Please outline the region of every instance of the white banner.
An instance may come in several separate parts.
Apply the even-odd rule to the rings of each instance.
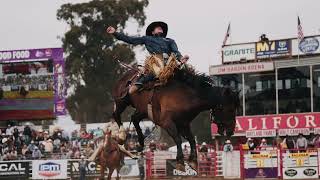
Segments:
[[[299,54],[299,55],[314,54],[320,53],[320,36],[316,36],[314,37],[305,37],[298,45],[298,39],[293,39],[292,42],[292,55],[295,56]]]
[[[229,178],[236,179],[240,178],[240,151],[233,151],[231,152],[223,152],[223,174],[224,178],[228,179]]]
[[[276,135],[276,130],[274,129],[270,130],[260,130],[250,131],[246,131],[246,137],[275,137]]]
[[[256,63],[252,63],[238,64],[225,65],[211,66],[209,70],[210,75],[230,74],[247,73],[256,72],[273,71],[274,69],[274,63],[272,62],[260,62]]]
[[[32,162],[32,179],[67,179],[67,160],[36,160]]]
[[[283,178],[286,179],[318,179],[318,167],[316,166],[314,167],[302,167],[296,168],[298,167],[292,167],[284,168],[283,171]]]
[[[249,44],[242,44],[226,46],[222,49],[223,57],[223,63],[240,61],[240,60],[244,59],[245,60],[251,60],[255,59],[255,43],[251,43]]]
[[[304,135],[310,135],[310,129],[308,128],[294,128],[292,129],[280,129],[278,130],[279,136],[287,136],[285,135],[294,136],[299,135],[301,133]]]
[[[11,91],[11,86],[2,86],[3,91]]]

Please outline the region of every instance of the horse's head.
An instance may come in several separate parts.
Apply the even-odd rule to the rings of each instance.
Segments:
[[[233,135],[234,133],[235,126],[236,122],[236,113],[239,106],[240,106],[239,91],[233,91],[229,88],[224,88],[222,92],[222,95],[221,100],[222,98],[221,104],[220,104],[214,108],[212,112],[215,120],[217,122],[218,126],[223,126],[222,132],[219,131],[219,133],[223,133],[223,130],[226,130],[226,135],[229,137]]]

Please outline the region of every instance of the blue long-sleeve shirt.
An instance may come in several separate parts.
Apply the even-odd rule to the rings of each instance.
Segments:
[[[175,54],[178,60],[180,60],[182,56],[178,49],[178,48],[174,40],[169,38],[160,37],[154,36],[148,36],[136,37],[128,36],[122,33],[116,32],[115,31],[114,35],[117,39],[133,45],[145,45],[146,48],[150,54],[158,54],[167,53],[169,56],[172,52],[173,53]]]

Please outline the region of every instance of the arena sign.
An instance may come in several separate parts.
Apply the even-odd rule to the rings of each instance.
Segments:
[[[255,59],[255,45],[254,43],[251,43],[247,44],[240,44],[236,45],[224,46],[222,50],[222,58],[224,63],[232,62],[236,62],[242,60],[251,60]]]
[[[260,72],[269,71],[273,71],[274,69],[274,63],[272,62],[259,62],[257,63],[251,63],[239,64],[221,65],[215,66],[211,66],[209,70],[211,76],[212,75],[233,74],[243,73]]]
[[[239,116],[236,118],[236,122],[235,135],[243,135],[243,136],[247,134],[251,137],[263,137],[266,135],[275,135],[275,132],[269,130],[274,130],[278,131],[281,136],[290,135],[298,135],[300,132],[306,135],[310,134],[311,130],[319,131],[318,128],[320,128],[320,112],[314,113],[298,113],[288,114],[270,115],[248,116]],[[212,135],[217,135],[217,128],[213,123],[211,127]]]
[[[167,159],[166,162],[166,172],[167,176],[197,176],[198,173],[187,164],[189,163],[185,163],[185,171],[181,171],[176,169],[176,160],[171,159]]]
[[[30,49],[20,50],[0,51],[0,87],[3,91],[2,99],[0,99],[0,120],[41,119],[50,119],[66,113],[65,102],[66,89],[65,80],[63,49],[61,48],[44,48],[42,49]]]

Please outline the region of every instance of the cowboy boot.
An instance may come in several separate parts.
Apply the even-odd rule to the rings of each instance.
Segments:
[[[118,143],[118,146],[121,152],[122,152],[133,159],[138,159],[138,157],[125,149],[123,146],[124,145],[119,145]]]

